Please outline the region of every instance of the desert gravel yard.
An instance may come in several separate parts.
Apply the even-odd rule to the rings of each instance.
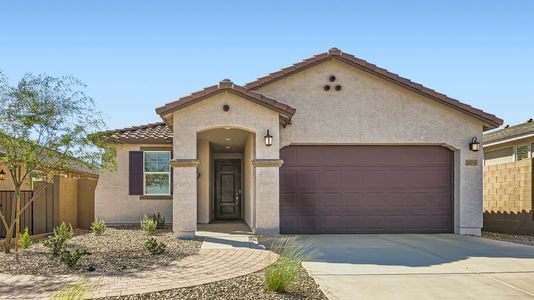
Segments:
[[[44,275],[98,272],[99,273],[112,272],[127,269],[133,269],[168,263],[198,253],[202,242],[198,240],[177,240],[170,229],[158,230],[154,236],[149,236],[137,226],[125,226],[121,227],[108,228],[102,235],[96,236],[89,230],[75,230],[75,236],[67,241],[67,246],[86,249],[93,254],[82,257],[77,266],[72,269],[66,267],[56,258],[52,257],[50,250],[43,245],[44,239],[33,243],[31,247],[25,250],[20,250],[18,254],[12,253],[6,256],[0,248],[0,273],[13,274]],[[167,245],[167,251],[161,255],[151,255],[144,249],[144,243],[149,237],[153,237]]]
[[[328,299],[322,292],[319,287],[303,268],[302,269],[298,279],[294,285],[290,288],[288,293],[275,293],[266,291],[264,284],[264,275],[263,271],[240,277],[193,287],[177,289],[154,293],[150,293],[146,294],[104,298],[103,300],[137,300],[160,299],[196,299],[200,300],[215,299],[219,300],[228,299],[242,299],[289,300],[303,299],[318,300],[326,300]]]
[[[534,246],[534,235],[526,235],[514,234],[500,233],[482,231],[482,237],[490,239],[516,243]]]

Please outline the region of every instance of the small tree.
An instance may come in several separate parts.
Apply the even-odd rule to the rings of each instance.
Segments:
[[[94,169],[114,166],[115,151],[106,145],[103,134],[93,133],[102,131],[104,123],[94,106],[93,100],[82,92],[85,86],[79,81],[71,77],[58,78],[45,75],[26,74],[16,86],[9,86],[7,79],[0,71],[0,163],[5,165],[14,182],[14,194],[10,219],[0,211],[0,221],[7,230],[4,245],[5,253],[10,253],[13,231],[16,235],[17,243],[20,231],[20,216],[31,204],[45,188],[46,184],[34,192],[32,198],[22,207],[20,193],[23,186],[36,171],[43,172],[49,183],[54,175],[79,167]]]

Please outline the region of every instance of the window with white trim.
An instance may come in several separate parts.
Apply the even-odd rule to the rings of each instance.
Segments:
[[[171,173],[169,162],[171,158],[171,151],[143,151],[143,165],[144,163],[143,172],[143,189],[144,195],[170,195]]]
[[[528,158],[529,156],[529,145],[522,145],[516,147],[516,161],[520,161]]]

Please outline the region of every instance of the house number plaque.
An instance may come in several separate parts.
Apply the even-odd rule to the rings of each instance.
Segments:
[[[477,166],[478,164],[478,160],[465,160],[465,165],[468,166]]]

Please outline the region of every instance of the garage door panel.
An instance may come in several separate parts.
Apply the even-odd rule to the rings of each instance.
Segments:
[[[282,149],[282,158],[285,162],[281,170],[281,181],[288,180],[280,183],[281,194],[280,201],[281,233],[347,233],[414,232],[451,232],[452,225],[452,152],[441,147],[402,146],[292,146]]]

